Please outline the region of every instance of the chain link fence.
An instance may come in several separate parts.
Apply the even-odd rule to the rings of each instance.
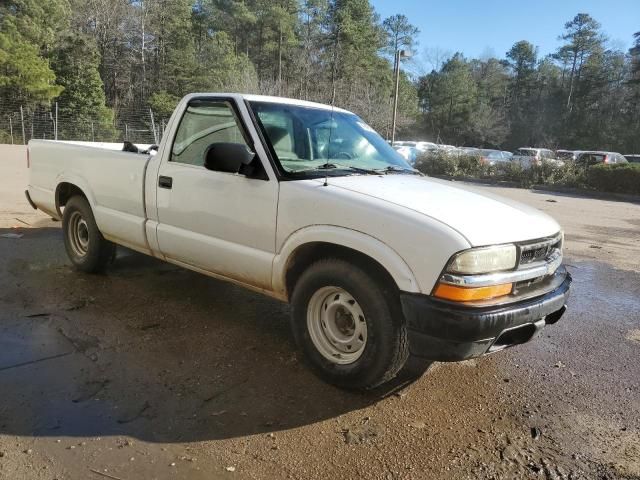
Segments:
[[[72,109],[56,102],[46,106],[29,106],[18,103],[4,103],[0,104],[0,144],[24,144],[33,139],[89,141],[94,142],[120,142],[127,140],[134,143],[149,144],[158,144],[162,137],[166,124],[166,120],[158,119],[150,108],[119,112],[113,120],[106,120],[97,114],[93,116],[79,115],[74,114]]]

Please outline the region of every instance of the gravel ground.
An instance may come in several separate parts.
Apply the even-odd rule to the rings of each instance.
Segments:
[[[0,237],[0,479],[214,479],[223,478],[530,479],[639,479],[640,470],[640,205],[494,187],[474,187],[526,203],[551,213],[565,228],[567,262],[575,280],[568,314],[531,343],[482,359],[455,364],[435,364],[416,382],[399,382],[367,395],[349,394],[322,383],[308,371],[293,345],[288,326],[288,307],[269,298],[124,250],[106,275],[92,276],[72,271],[64,252],[59,224],[30,209],[22,194],[26,180],[22,148],[0,148],[0,235],[17,234],[20,238]]]

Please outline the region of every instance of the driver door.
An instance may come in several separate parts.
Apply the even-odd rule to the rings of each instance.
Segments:
[[[233,100],[215,99],[190,101],[179,124],[169,156],[159,168],[157,191],[158,223],[157,234],[160,251],[167,259],[264,289],[271,289],[271,270],[275,249],[276,218],[278,195],[278,182],[267,178],[250,178],[244,175],[206,169],[204,165],[205,152],[211,144],[222,142],[250,145],[248,133],[244,129]],[[262,162],[257,156],[253,162]]]

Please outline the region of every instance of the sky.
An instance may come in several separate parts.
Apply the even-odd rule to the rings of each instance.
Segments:
[[[640,31],[640,0],[370,0],[382,19],[397,13],[406,15],[411,23],[421,30],[417,55],[417,61],[430,63],[424,55],[425,48],[454,53],[460,50],[466,57],[475,58],[491,55],[502,59],[508,49],[516,42],[524,39],[539,47],[540,55],[554,52],[560,44],[558,37],[563,31],[565,23],[570,20],[578,13],[588,13],[601,23],[603,31],[610,40],[612,45],[625,51],[632,45],[634,32]]]

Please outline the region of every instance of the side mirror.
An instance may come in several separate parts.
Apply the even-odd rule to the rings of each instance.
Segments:
[[[204,151],[204,165],[206,169],[216,171],[231,173],[243,173],[250,174],[249,170],[253,170],[249,166],[253,161],[256,155],[245,144],[219,142],[212,144]]]

